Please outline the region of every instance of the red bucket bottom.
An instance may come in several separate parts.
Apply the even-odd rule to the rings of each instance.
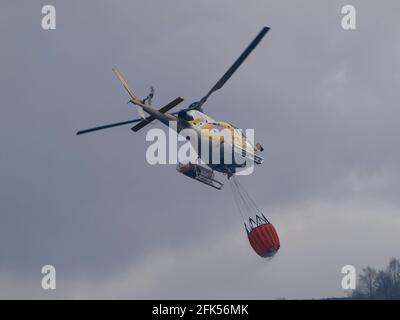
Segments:
[[[276,254],[280,247],[280,241],[277,233],[274,227],[271,223],[267,223],[256,227],[249,232],[248,233],[248,238],[251,245],[255,252],[260,256],[264,258],[272,257]]]

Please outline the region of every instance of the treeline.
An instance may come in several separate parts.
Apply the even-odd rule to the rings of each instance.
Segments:
[[[350,298],[355,299],[400,299],[400,259],[392,258],[386,268],[381,270],[377,270],[369,266],[363,269],[358,278],[356,289],[351,292]]]

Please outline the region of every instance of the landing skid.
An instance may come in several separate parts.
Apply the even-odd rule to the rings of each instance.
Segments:
[[[223,184],[214,178],[214,171],[203,166],[196,164],[190,163],[190,162],[185,164],[179,163],[178,162],[177,168],[176,166],[177,171],[191,178],[201,182],[216,189],[221,190],[223,186]]]

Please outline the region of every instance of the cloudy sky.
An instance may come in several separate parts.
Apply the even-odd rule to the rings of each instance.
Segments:
[[[399,126],[400,46],[399,1],[350,1],[357,9],[357,30],[348,32],[341,28],[341,9],[348,1],[139,1],[2,1],[0,5],[0,97],[0,298],[236,298],[240,299],[313,298],[344,295],[341,285],[341,269],[344,265],[384,267],[390,257],[400,256],[400,173]],[[241,178],[242,183],[276,227],[281,239],[281,250],[271,262],[261,259],[251,249],[228,187],[218,192],[178,174],[173,166],[151,166],[145,161],[146,129],[135,134],[125,127],[77,137],[77,130],[105,123],[135,118],[137,114],[110,69],[118,66],[139,95],[146,96],[150,83],[156,90],[154,104],[163,105],[178,96],[184,97],[186,106],[205,94],[265,24],[272,29],[224,88],[209,99],[205,110],[214,118],[227,120],[242,128],[255,128],[256,139],[263,143],[265,162],[253,175]],[[41,287],[41,267],[48,264],[55,265],[57,272],[57,290],[45,292]],[[51,3],[57,8],[57,30],[45,31],[41,28],[41,7]]]

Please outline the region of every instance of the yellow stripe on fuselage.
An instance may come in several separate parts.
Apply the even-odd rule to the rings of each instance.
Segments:
[[[190,121],[191,125],[192,125],[198,129],[200,129],[201,134],[207,136],[213,140],[216,141],[224,142],[224,136],[221,131],[226,130],[230,133],[233,144],[241,148],[254,151],[254,147],[248,142],[245,136],[236,130],[233,126],[226,122],[221,121],[213,123],[208,122],[204,122],[204,119],[200,118],[195,118],[194,120]]]

